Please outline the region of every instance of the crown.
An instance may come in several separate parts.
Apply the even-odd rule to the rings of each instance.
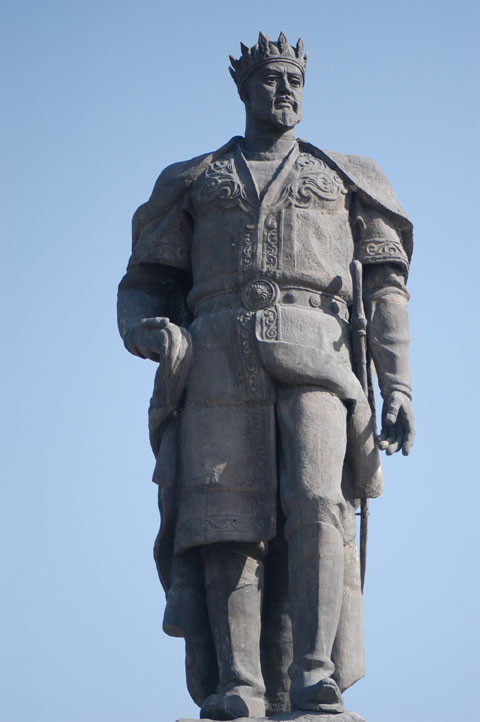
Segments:
[[[283,32],[281,32],[277,42],[273,41],[266,35],[260,32],[258,42],[250,48],[241,42],[240,44],[242,53],[241,57],[237,60],[230,55],[231,66],[229,70],[236,85],[240,89],[250,75],[261,65],[277,61],[286,61],[296,65],[301,72],[305,81],[305,72],[308,56],[307,52],[303,56],[304,50],[303,40],[300,38],[297,43],[296,47],[290,46]]]

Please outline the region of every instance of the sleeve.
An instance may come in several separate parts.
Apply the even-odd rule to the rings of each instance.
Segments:
[[[409,359],[409,346],[410,340],[408,310],[409,294],[406,287],[406,281],[409,269],[409,260],[402,239],[401,220],[379,206],[373,206],[357,198],[354,214],[355,257],[361,261],[364,268],[364,299],[368,322],[367,329],[369,346],[376,369],[380,388],[383,398],[387,398],[393,391],[400,391],[411,399],[411,385]]]
[[[140,320],[150,317],[167,316],[174,324],[187,327],[190,318],[186,298],[191,287],[190,249],[193,232],[193,222],[185,207],[189,182],[174,172],[175,166],[160,175],[150,199],[136,210],[132,223],[133,238],[131,255],[126,273],[119,286],[117,306],[118,326],[126,347],[133,354],[146,357],[136,340],[145,341]],[[153,351],[148,357],[154,359]]]
[[[186,271],[190,271],[190,249],[193,232],[193,221],[182,203],[174,206],[166,214],[144,225],[134,240],[132,253],[128,265],[129,271],[142,264],[159,264],[172,267]]]
[[[354,205],[353,222],[355,241],[355,256],[363,265],[393,263],[401,266],[403,273],[407,278],[409,267],[409,260],[402,241],[402,236],[398,218],[391,216],[380,208],[366,205],[357,198]]]

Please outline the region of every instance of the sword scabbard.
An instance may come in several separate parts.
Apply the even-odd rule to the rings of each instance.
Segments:
[[[351,320],[354,363],[355,373],[367,398],[369,397],[367,364],[367,341],[366,337],[367,323],[363,301],[363,291],[362,264],[357,260],[353,260],[350,265],[350,270],[352,278],[353,298]],[[369,506],[368,498],[364,497],[361,501],[360,520],[360,565],[362,594],[364,587],[366,568],[368,528]]]

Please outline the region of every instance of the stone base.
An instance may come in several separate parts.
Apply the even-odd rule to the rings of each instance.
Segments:
[[[318,713],[297,711],[275,715],[267,718],[238,718],[235,722],[324,722],[366,722],[356,713],[347,711],[341,714],[320,714]],[[190,719],[180,719],[176,722],[199,722],[198,720]],[[213,722],[215,721],[205,719],[201,722]]]

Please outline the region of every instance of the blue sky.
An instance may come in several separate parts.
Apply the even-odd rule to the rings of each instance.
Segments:
[[[116,330],[114,296],[129,255],[131,214],[148,197],[157,174],[168,164],[215,148],[243,130],[243,110],[227,70],[229,53],[238,54],[240,39],[252,45],[261,29],[275,38],[282,29],[292,43],[302,34],[310,55],[300,136],[324,148],[370,156],[382,166],[416,226],[416,244],[411,275],[412,361],[418,439],[410,457],[385,459],[386,492],[373,504],[365,604],[367,677],[346,694],[347,705],[373,722],[445,722],[467,718],[475,704],[478,660],[477,426],[478,394],[478,201],[474,191],[478,164],[478,6],[475,2],[306,0],[297,6],[283,0],[205,1],[46,0],[42,2],[4,2],[1,42],[5,75],[2,81],[3,201],[2,406],[3,518],[0,526],[4,586],[0,718],[8,722],[165,722],[197,714],[184,685],[182,642],[161,634],[163,596],[150,554],[158,522],[145,418],[155,367],[125,353]]]

